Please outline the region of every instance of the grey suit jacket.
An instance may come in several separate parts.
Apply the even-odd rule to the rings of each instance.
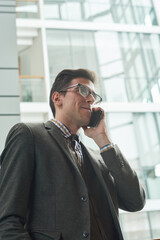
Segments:
[[[83,238],[90,239],[90,219],[88,195],[87,189],[84,181],[63,137],[57,128],[52,122],[49,121],[43,124],[25,124],[21,123],[14,126],[10,131],[7,138],[5,148],[1,156],[0,191],[0,239],[3,240],[64,240],[79,240]],[[83,146],[93,167],[94,175],[97,180],[97,189],[100,189],[98,194],[102,209],[104,211],[106,202],[111,210],[111,212],[120,240],[123,239],[118,220],[118,208],[130,211],[136,211],[143,208],[145,201],[145,196],[144,191],[138,180],[136,173],[131,168],[123,156],[117,146],[114,148],[100,154],[88,149]]]

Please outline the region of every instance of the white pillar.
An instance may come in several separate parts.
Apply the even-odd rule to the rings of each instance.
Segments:
[[[18,77],[18,58],[17,54],[16,35],[16,23],[15,0],[3,0],[5,1],[0,0],[0,155],[4,146],[5,140],[8,132],[11,127],[16,123],[20,121],[20,105]]]
[[[49,106],[49,98],[51,85],[50,84],[50,78],[48,56],[47,42],[46,37],[46,30],[44,22],[45,22],[44,15],[44,5],[43,0],[39,0],[40,14],[41,23],[42,39],[43,54],[44,58],[44,70],[45,82],[46,92],[47,102]],[[50,118],[53,117],[51,111],[49,107],[48,117]]]

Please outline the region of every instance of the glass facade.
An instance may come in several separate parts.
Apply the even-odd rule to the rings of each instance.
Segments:
[[[37,0],[16,0],[16,6],[17,18],[23,18],[34,19],[39,18],[39,3],[38,5],[39,1]]]
[[[93,71],[98,72],[98,65],[97,56],[93,33],[88,31],[73,31],[55,30],[51,30],[49,29],[46,31],[47,35],[48,57],[49,61],[49,65],[51,80],[52,83],[55,76],[56,76],[61,69],[68,68],[80,68],[80,67],[95,70]],[[99,81],[98,84],[100,86]]]
[[[24,102],[44,102],[45,100],[45,90],[44,79],[42,78],[21,78],[20,88],[21,96],[21,101]]]
[[[45,121],[52,116],[47,107],[48,105],[49,91],[54,79],[58,72],[65,68],[87,68],[96,72],[98,77],[96,88],[97,93],[101,95],[104,103],[111,105],[105,105],[106,120],[112,141],[118,145],[131,165],[136,171],[146,191],[147,201],[146,207],[140,212],[134,213],[120,211],[120,220],[125,240],[148,240],[160,238],[159,222],[160,214],[160,192],[159,188],[160,180],[160,108],[156,108],[160,101],[160,31],[157,30],[159,20],[157,16],[157,0],[52,0],[29,0],[23,1],[17,0],[17,36],[19,60],[19,70],[21,101],[21,120],[30,122]],[[82,130],[81,137],[84,143],[93,148],[97,147],[93,141],[85,137]],[[108,109],[107,106],[114,106],[119,106],[116,110]],[[154,108],[147,111],[146,105]],[[137,110],[131,105],[136,104]],[[32,19],[32,24],[26,22]],[[140,105],[142,110],[138,110]]]
[[[21,101],[24,102],[46,102],[46,90],[44,72],[44,63],[42,47],[42,38],[41,31],[39,30],[33,29],[30,34],[28,28],[27,30],[23,30],[22,35],[26,31],[27,36],[26,38],[27,42],[26,46],[25,43],[26,43],[22,37],[20,37],[19,41],[20,43],[18,47],[19,73],[19,81],[20,89]],[[20,32],[20,35],[22,30],[21,28],[17,30],[17,33]]]
[[[105,87],[105,91],[107,94],[107,101],[117,101],[124,102],[122,101],[135,102],[151,102],[155,100],[152,95],[157,94],[152,90],[154,86],[159,86],[158,80],[160,75],[159,70],[160,61],[158,56],[160,51],[160,42],[159,35],[151,34],[128,33],[124,33],[96,32],[95,39],[99,64],[101,75],[104,81]],[[117,90],[120,85],[121,90],[121,94],[117,92],[116,88],[114,86],[118,83]],[[108,93],[110,93],[113,91],[113,95]]]
[[[159,68],[160,64],[160,40],[159,35],[153,34],[123,33],[119,33],[96,31],[85,31],[53,30],[48,29],[47,33],[48,53],[50,69],[51,79],[63,68],[69,68],[86,67],[95,71],[100,75],[101,81],[101,94],[107,102],[153,102],[160,103],[159,99],[160,93],[160,72]]]
[[[149,199],[160,199],[160,191],[158,187],[160,183],[159,172],[160,171],[156,172],[157,166],[159,166],[160,160],[159,158],[160,154],[160,135],[159,120],[160,118],[159,113],[108,113],[106,117],[108,125],[110,129],[111,138],[113,139],[113,142],[117,143],[124,152],[127,159],[138,174],[145,188],[147,197]]]
[[[78,0],[74,1],[70,0],[54,0],[52,1],[48,0],[44,0],[45,4],[44,11],[46,19],[52,19],[72,21],[83,21],[102,22],[113,23],[124,24],[128,24],[153,25],[157,25],[156,17],[155,16],[153,6],[151,0],[145,0],[147,1],[140,0],[136,1],[130,0],[131,1],[125,0],[85,0]]]
[[[121,217],[121,226],[123,229],[123,231],[125,239],[130,239],[134,240],[141,239],[145,240],[152,239],[158,239],[160,235],[160,232],[158,224],[159,219],[160,215],[160,211],[152,211],[150,212],[144,212],[128,214],[123,214]]]

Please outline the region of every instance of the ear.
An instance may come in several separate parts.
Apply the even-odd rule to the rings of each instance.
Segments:
[[[56,106],[61,106],[63,102],[62,100],[63,96],[63,95],[58,92],[54,92],[52,95],[52,100]]]

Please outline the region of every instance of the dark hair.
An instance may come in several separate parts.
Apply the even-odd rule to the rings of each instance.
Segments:
[[[84,78],[89,80],[93,82],[94,83],[96,79],[96,77],[95,73],[87,69],[74,69],[76,70],[70,69],[64,69],[57,75],[51,89],[50,94],[50,106],[54,117],[55,115],[55,108],[54,103],[52,99],[52,97],[53,93],[57,91],[58,92],[64,88],[68,86],[71,81],[76,78]]]

